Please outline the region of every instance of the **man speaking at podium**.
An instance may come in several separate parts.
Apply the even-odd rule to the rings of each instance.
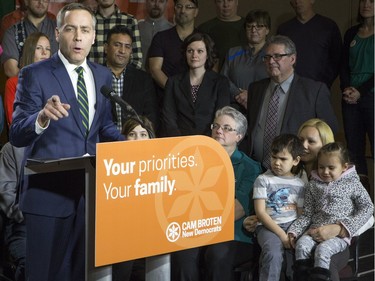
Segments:
[[[112,120],[110,102],[101,95],[99,89],[104,85],[111,87],[111,74],[105,67],[89,62],[86,58],[95,39],[95,18],[89,9],[79,3],[72,3],[63,7],[57,16],[56,38],[59,44],[59,51],[46,61],[23,68],[20,73],[12,125],[10,132],[10,142],[17,147],[26,146],[25,158],[44,159],[56,159],[70,157],[79,157],[86,154],[94,155],[96,151],[96,144],[100,138],[112,140],[123,140]],[[20,205],[25,217],[27,238],[26,261],[26,281],[68,281],[85,280],[85,197],[85,182],[83,170],[48,173],[26,176],[20,190]]]

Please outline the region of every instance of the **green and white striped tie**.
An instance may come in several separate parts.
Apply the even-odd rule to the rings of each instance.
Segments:
[[[75,70],[78,74],[77,86],[77,90],[78,98],[77,98],[79,106],[79,110],[81,114],[82,118],[82,123],[86,133],[86,136],[89,130],[89,106],[87,92],[86,86],[83,74],[83,68],[84,67],[80,66],[75,69]]]

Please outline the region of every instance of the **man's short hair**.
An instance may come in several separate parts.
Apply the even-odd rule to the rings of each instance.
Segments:
[[[56,19],[57,25],[57,29],[60,29],[64,24],[65,16],[66,12],[76,10],[84,10],[91,14],[92,20],[92,26],[95,31],[96,22],[96,18],[92,11],[86,6],[80,3],[71,3],[62,7],[58,13]]]
[[[198,0],[188,0],[191,2],[194,4],[195,4],[196,7],[198,7]],[[174,0],[175,5],[176,4],[178,0]]]
[[[296,47],[294,43],[289,37],[281,35],[275,35],[268,39],[264,47],[265,49],[268,48],[269,45],[273,44],[280,45],[284,45],[286,53],[291,54],[297,54]]]
[[[133,35],[131,31],[124,25],[117,25],[113,27],[112,27],[108,33],[107,36],[106,41],[108,44],[110,40],[112,35],[115,34],[119,34],[128,35],[132,40],[133,42]]]

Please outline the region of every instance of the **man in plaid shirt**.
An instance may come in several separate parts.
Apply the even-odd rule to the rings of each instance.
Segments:
[[[139,70],[142,66],[142,57],[141,40],[138,26],[138,22],[136,18],[129,14],[121,12],[117,5],[115,4],[115,0],[97,0],[98,4],[98,9],[95,15],[97,20],[96,29],[96,38],[95,42],[92,47],[89,55],[89,59],[103,65],[105,60],[104,47],[104,42],[105,44],[107,34],[112,27],[118,25],[125,25],[128,29],[132,31],[133,36],[132,41],[132,57],[131,61]]]

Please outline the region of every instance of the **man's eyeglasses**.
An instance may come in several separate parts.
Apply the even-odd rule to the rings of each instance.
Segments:
[[[265,27],[265,25],[261,24],[250,25],[246,24],[246,29],[251,30],[255,29],[257,31],[260,29]]]
[[[275,54],[273,55],[264,55],[262,58],[263,62],[267,62],[271,60],[272,57],[274,61],[280,61],[283,57],[291,55],[292,54]]]
[[[218,130],[220,128],[225,132],[230,132],[235,131],[237,130],[228,125],[221,126],[220,124],[214,123],[212,124],[211,125],[211,130]]]
[[[175,8],[181,10],[184,8],[187,10],[190,10],[198,8],[194,5],[189,4],[185,5],[179,4],[177,4],[176,3]]]

